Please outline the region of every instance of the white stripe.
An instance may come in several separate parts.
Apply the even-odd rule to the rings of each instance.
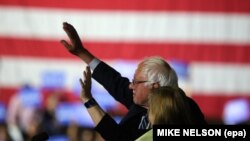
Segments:
[[[64,59],[58,60],[49,59],[21,58],[3,57],[1,58],[0,67],[0,86],[5,87],[18,87],[23,85],[24,84],[31,84],[37,87],[42,86],[43,86],[43,74],[46,72],[50,72],[61,73],[65,74],[65,85],[66,89],[71,89],[75,86],[73,85],[79,82],[78,79],[82,76],[82,72],[85,68],[85,64],[78,61],[72,60],[62,60]]]
[[[79,83],[79,78],[83,78],[83,70],[85,70],[86,64],[78,60],[62,59],[47,59],[43,58],[39,59],[40,58],[17,57],[1,56],[0,61],[0,87],[18,87],[24,84],[31,84],[37,87],[43,87],[43,74],[46,72],[63,73],[65,77],[64,81],[64,87],[69,90],[74,89]],[[112,66],[115,64],[114,68],[116,69],[124,75],[132,79],[136,65],[135,61],[127,61],[129,64],[129,68],[128,66],[124,66],[124,62],[119,60],[109,60],[104,62],[106,62]],[[131,71],[127,71],[128,67]]]
[[[104,41],[109,42],[119,41],[140,42],[165,42],[169,41],[178,42],[221,43],[232,43],[239,44],[250,43],[250,15],[238,14],[240,15],[234,14],[204,13],[158,12],[137,12],[105,11],[84,11],[52,9],[9,7],[0,7],[0,17],[1,21],[0,32],[0,36],[47,39],[59,39],[67,37],[62,29],[62,22],[66,21],[74,25],[81,36],[84,36],[84,40]]]
[[[250,91],[250,65],[248,64],[240,65],[242,64],[225,64],[205,63],[192,63],[190,67],[190,79],[192,91],[195,93],[204,93],[202,94],[209,93],[221,93],[230,95],[235,93],[245,95],[245,94],[249,95]]]
[[[42,76],[43,72],[48,71],[53,71],[59,73],[63,72],[65,75],[65,87],[70,90],[74,89],[75,85],[79,83],[78,79],[82,76],[82,72],[85,68],[85,64],[81,62],[74,60],[55,60],[49,59],[45,60],[43,59],[25,58],[21,58],[1,57],[0,78],[0,87],[17,87],[27,82],[32,84],[38,87],[42,86]],[[186,81],[184,89],[188,89],[191,93],[197,93],[201,92],[203,94],[217,93],[226,94],[250,94],[250,88],[249,86],[250,82],[250,65],[221,64],[212,64],[206,63],[202,64],[198,63],[190,64],[189,70],[190,78],[189,80],[180,80],[182,81]],[[127,77],[132,78],[135,70],[136,64],[134,61],[125,63],[126,61],[121,62],[118,60],[112,62],[108,60],[108,63],[119,71],[120,71],[122,75]]]

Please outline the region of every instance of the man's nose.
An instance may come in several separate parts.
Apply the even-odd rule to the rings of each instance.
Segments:
[[[129,89],[133,89],[134,87],[134,86],[131,82],[129,85]]]

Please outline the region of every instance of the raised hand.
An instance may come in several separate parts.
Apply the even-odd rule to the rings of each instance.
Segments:
[[[68,51],[74,55],[78,56],[80,58],[86,63],[90,63],[93,58],[95,58],[82,44],[81,39],[80,39],[78,34],[74,27],[70,24],[66,22],[63,23],[63,28],[64,30],[67,34],[70,40],[71,44],[64,40],[59,41],[65,46],[65,47]]]
[[[83,46],[81,42],[81,39],[80,39],[78,34],[74,27],[70,24],[66,22],[63,23],[63,28],[64,30],[67,34],[71,42],[71,44],[70,44],[66,41],[65,40],[61,40],[61,43],[65,46],[67,50],[73,54],[78,56],[81,53],[87,50],[83,47]]]
[[[91,73],[90,68],[91,67],[87,66],[85,71],[83,72],[84,80],[84,82],[81,78],[80,80],[81,88],[82,86],[81,97],[82,101],[85,102],[92,98],[91,89],[91,83],[92,85],[91,78]]]

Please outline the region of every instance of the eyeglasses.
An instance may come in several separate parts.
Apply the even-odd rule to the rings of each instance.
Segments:
[[[149,81],[143,81],[135,80],[133,79],[131,83],[134,85],[147,82]]]

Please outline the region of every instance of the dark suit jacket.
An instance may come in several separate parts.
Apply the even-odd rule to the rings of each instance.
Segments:
[[[146,114],[147,110],[144,108],[137,105],[133,103],[133,99],[132,90],[129,89],[129,85],[130,83],[129,79],[121,76],[121,74],[103,62],[101,62],[95,69],[92,75],[92,77],[104,87],[114,98],[125,106],[130,110],[128,112],[118,125],[110,116],[106,114],[104,117],[96,127],[95,129],[100,133],[105,140],[110,141],[123,141],[121,140],[131,141],[136,139],[148,130],[139,130],[138,127],[142,116]],[[197,124],[202,124],[206,123],[203,115],[197,104],[190,97],[191,108],[194,112],[194,115],[196,115],[198,120]]]

